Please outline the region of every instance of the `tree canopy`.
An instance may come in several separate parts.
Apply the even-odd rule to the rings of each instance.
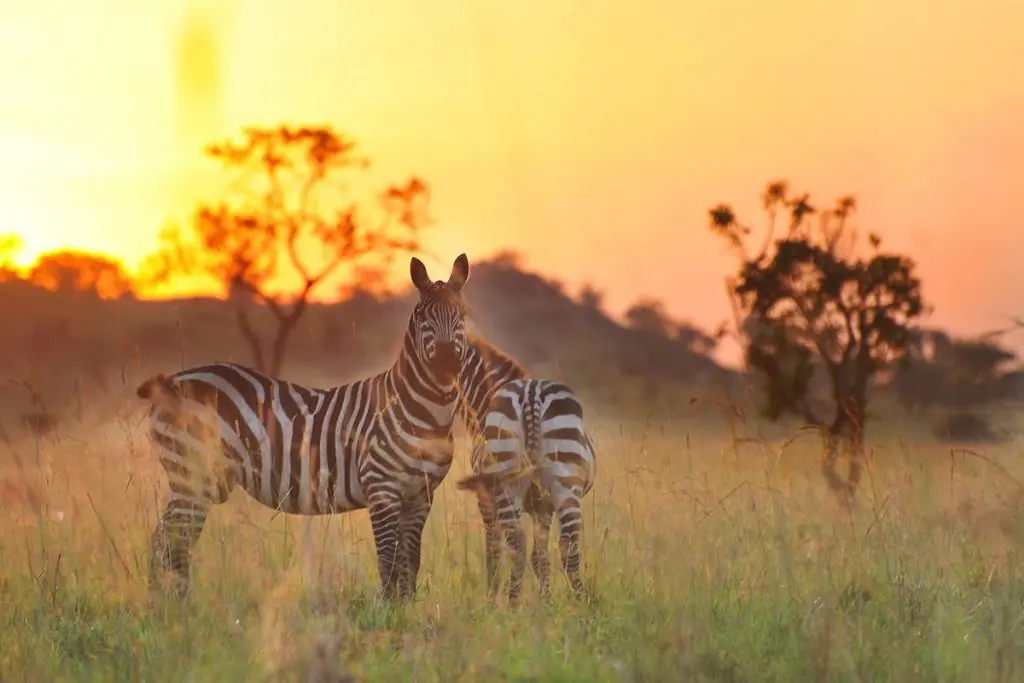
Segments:
[[[80,292],[93,294],[101,298],[116,299],[133,294],[134,288],[132,280],[118,261],[103,256],[72,250],[62,250],[43,254],[29,270],[26,279],[30,282],[54,291]]]
[[[914,413],[937,407],[943,415],[936,421],[935,430],[940,437],[963,441],[989,441],[997,438],[989,423],[989,416],[981,409],[1003,401],[1017,400],[1021,395],[1023,372],[1019,369],[1017,353],[1001,344],[1001,332],[970,338],[958,338],[938,329],[920,330],[911,351],[913,362],[892,377],[891,385],[902,406]]]
[[[14,256],[22,248],[22,241],[17,235],[11,234],[0,234],[0,282],[5,282],[11,280],[18,279],[18,272],[14,265],[13,260]]]
[[[421,230],[429,224],[426,211],[430,191],[426,183],[414,175],[403,183],[387,185],[372,202],[356,195],[351,183],[353,173],[367,171],[370,161],[359,153],[355,141],[327,126],[281,126],[274,128],[245,128],[241,141],[228,141],[210,146],[206,152],[233,177],[235,192],[222,201],[198,206],[189,230],[170,227],[161,234],[161,248],[147,260],[144,271],[148,282],[159,283],[180,275],[203,274],[217,281],[234,303],[238,327],[249,345],[257,368],[272,374],[280,373],[289,336],[306,310],[310,293],[346,265],[354,275],[367,274],[368,259],[382,269],[397,253],[418,250]],[[277,326],[268,351],[251,318],[252,304],[268,308]],[[270,293],[272,284],[282,273],[298,279],[297,289],[290,297]]]

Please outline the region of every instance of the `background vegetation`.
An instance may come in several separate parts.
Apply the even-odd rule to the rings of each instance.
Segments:
[[[597,597],[593,604],[574,604],[559,590],[552,604],[493,610],[483,599],[481,531],[472,500],[444,485],[427,527],[420,601],[397,615],[374,606],[373,544],[365,512],[314,521],[273,514],[238,494],[216,511],[198,552],[196,589],[187,605],[151,603],[145,592],[146,547],[167,487],[146,442],[135,386],[150,374],[219,358],[258,364],[293,380],[324,387],[385,369],[395,355],[413,298],[405,290],[389,291],[375,274],[387,259],[415,250],[419,233],[429,227],[427,182],[415,178],[316,215],[274,190],[272,154],[248,155],[254,143],[294,152],[298,199],[307,180],[324,181],[329,158],[355,171],[344,137],[322,128],[252,130],[227,156],[229,168],[264,179],[220,207],[197,207],[195,224],[172,231],[141,277],[131,277],[115,262],[75,251],[44,255],[31,269],[0,268],[0,604],[0,680],[301,680],[398,680],[1015,681],[1024,675],[1024,585],[1019,550],[1024,540],[1024,472],[1019,437],[1023,374],[998,334],[966,340],[927,326],[927,283],[916,280],[911,255],[888,253],[874,234],[856,239],[852,199],[823,212],[782,182],[767,185],[764,232],[744,224],[724,205],[710,209],[710,226],[736,248],[737,270],[729,284],[736,317],[712,332],[667,316],[658,300],[640,300],[619,319],[606,312],[595,286],[571,294],[557,281],[528,270],[513,251],[474,261],[467,293],[475,327],[539,375],[564,379],[583,393],[600,460],[598,485],[587,499],[586,576]],[[140,298],[150,284],[198,269],[222,283],[224,298],[153,301]],[[746,349],[742,369],[722,367],[712,353],[730,334]],[[273,295],[267,284],[278,267],[301,275],[298,298]],[[322,249],[319,263],[304,263],[288,246],[301,233]],[[309,292],[342,286],[337,303],[317,303]],[[465,472],[467,447],[461,434],[454,477]],[[358,279],[335,284],[327,275],[341,266]],[[0,243],[0,261],[18,245]]]

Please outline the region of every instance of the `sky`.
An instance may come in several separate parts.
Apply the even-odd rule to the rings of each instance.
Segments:
[[[608,308],[616,313],[641,295],[661,298],[671,313],[710,328],[729,315],[722,282],[732,263],[723,244],[707,231],[707,208],[730,202],[746,223],[760,224],[759,195],[767,181],[783,178],[824,204],[851,192],[860,200],[857,223],[918,260],[934,322],[964,334],[988,330],[1024,313],[1024,229],[1024,2],[990,0],[967,6],[947,0],[864,0],[858,4],[816,0],[732,0],[601,2],[554,0],[495,3],[323,0],[91,0],[38,0],[5,8],[0,30],[0,229],[22,235],[22,262],[58,247],[110,253],[132,267],[157,244],[158,230],[169,219],[183,220],[220,178],[200,154],[204,143],[237,133],[245,124],[328,122],[358,139],[381,179],[399,180],[414,172],[431,182],[436,225],[426,239],[427,265],[442,278],[459,251],[480,259],[508,246],[522,253],[528,266],[566,282],[570,292],[589,281],[605,292]]]

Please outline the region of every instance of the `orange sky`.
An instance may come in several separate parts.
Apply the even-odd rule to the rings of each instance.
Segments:
[[[729,266],[722,247],[706,230],[706,208],[720,201],[732,202],[744,218],[753,217],[764,182],[781,176],[829,201],[837,194],[855,192],[861,201],[860,222],[919,259],[937,322],[966,333],[998,326],[1005,315],[1024,314],[1024,247],[1018,246],[1024,208],[1024,159],[1024,3],[1011,0],[965,4],[944,0],[865,0],[861,2],[718,0],[711,2],[522,0],[515,3],[301,0],[214,1],[38,0],[5,8],[0,33],[0,228],[23,233],[26,259],[60,246],[104,251],[133,264],[155,245],[157,231],[167,216],[182,217],[214,178],[199,157],[200,144],[254,122],[329,121],[358,137],[382,176],[398,179],[413,171],[432,182],[438,225],[427,244],[445,263],[427,260],[440,274],[460,250],[478,258],[506,244],[523,252],[529,265],[566,280],[573,290],[584,280],[599,284],[615,312],[640,294],[664,298],[673,312],[710,327],[728,314],[720,283]]]

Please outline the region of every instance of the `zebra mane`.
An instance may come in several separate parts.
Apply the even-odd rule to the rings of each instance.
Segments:
[[[487,366],[492,367],[496,365],[512,366],[524,374],[524,375],[529,373],[523,364],[506,352],[500,349],[486,340],[476,330],[467,330],[467,341],[469,345],[473,347],[482,355]]]

